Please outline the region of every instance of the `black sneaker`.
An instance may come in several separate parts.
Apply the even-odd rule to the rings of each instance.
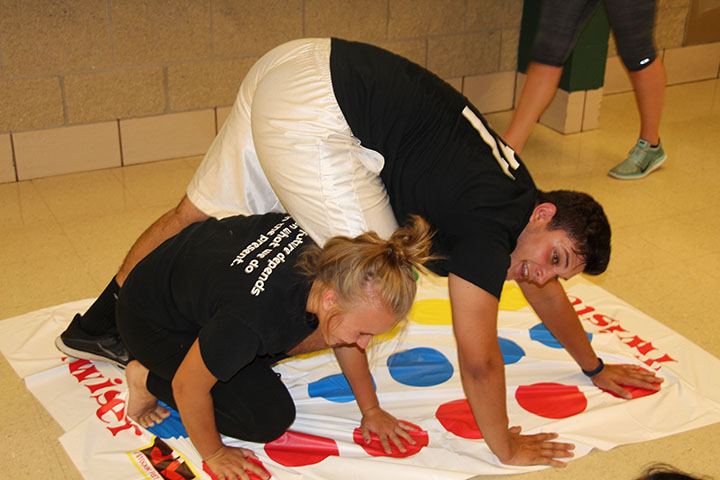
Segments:
[[[66,330],[56,339],[55,344],[60,351],[70,356],[80,359],[105,361],[113,364],[123,369],[130,360],[127,350],[116,332],[108,333],[97,336],[91,335],[82,330],[80,326],[81,314],[76,314],[74,318]]]

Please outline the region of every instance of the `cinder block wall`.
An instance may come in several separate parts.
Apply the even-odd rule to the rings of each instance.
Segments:
[[[522,0],[205,0],[3,0],[0,4],[0,182],[166,158],[170,155],[201,155],[214,135],[216,107],[230,105],[247,70],[260,55],[284,41],[306,36],[337,36],[374,43],[406,56],[462,86],[461,77],[514,70]],[[151,143],[190,143],[185,150]],[[195,124],[213,121],[208,141],[206,125],[193,132]],[[102,151],[113,150],[101,161]]]
[[[0,5],[0,183],[205,153],[235,96],[241,80],[254,61],[267,50],[289,39],[315,36],[336,36],[373,43],[405,56],[437,73],[471,98],[485,112],[512,109],[522,0],[1,0]],[[690,0],[661,0],[658,27],[663,46],[680,46]]]

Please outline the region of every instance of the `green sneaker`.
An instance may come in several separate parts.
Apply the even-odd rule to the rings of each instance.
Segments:
[[[638,179],[644,177],[661,166],[661,165],[667,158],[660,141],[656,147],[651,147],[649,143],[643,139],[639,139],[636,145],[630,150],[628,158],[610,170],[609,175],[618,179]]]

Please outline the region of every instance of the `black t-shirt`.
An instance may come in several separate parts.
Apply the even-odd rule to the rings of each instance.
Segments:
[[[353,133],[365,147],[383,154],[385,164],[380,176],[385,186],[396,218],[402,224],[409,214],[421,214],[437,231],[434,241],[435,252],[445,255],[445,260],[432,266],[434,272],[445,275],[451,272],[473,283],[499,298],[518,236],[527,223],[534,206],[537,190],[525,166],[511,155],[501,138],[489,127],[475,107],[451,86],[427,70],[403,58],[374,46],[332,38],[330,62],[333,88],[339,105]]]
[[[177,332],[197,332],[203,361],[212,374],[222,381],[227,381],[239,370],[257,357],[271,357],[286,352],[315,330],[318,320],[305,311],[311,283],[294,269],[300,249],[314,243],[290,216],[278,212],[264,215],[230,217],[221,220],[211,219],[190,226],[158,247],[134,268],[123,286],[123,299],[130,309],[145,318],[151,319],[154,324]]]

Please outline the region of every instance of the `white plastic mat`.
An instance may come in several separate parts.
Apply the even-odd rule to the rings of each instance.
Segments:
[[[463,479],[479,474],[513,474],[535,468],[502,466],[491,454],[472,421],[460,383],[445,280],[421,277],[418,296],[406,326],[374,344],[370,354],[372,373],[383,409],[421,428],[415,435],[418,445],[409,456],[388,455],[355,442],[360,415],[332,354],[328,351],[286,361],[276,366],[297,404],[297,419],[287,434],[271,444],[263,445],[226,438],[226,443],[252,449],[275,479],[288,479]],[[499,318],[499,338],[506,364],[508,414],[512,425],[522,425],[524,432],[558,431],[561,440],[576,443],[576,459],[596,448],[604,450],[625,444],[645,441],[720,422],[720,385],[707,372],[720,371],[720,361],[673,331],[600,288],[580,279],[568,283],[568,292],[597,353],[608,363],[627,362],[658,371],[665,381],[659,393],[634,390],[635,399],[627,401],[597,389],[541,325],[514,283],[505,284]],[[125,417],[126,386],[123,370],[101,362],[80,361],[62,356],[52,344],[76,312],[83,312],[92,300],[82,300],[36,311],[0,322],[0,349],[31,391],[65,430],[60,440],[84,478],[116,480],[209,478],[177,415],[148,431],[138,427]]]

